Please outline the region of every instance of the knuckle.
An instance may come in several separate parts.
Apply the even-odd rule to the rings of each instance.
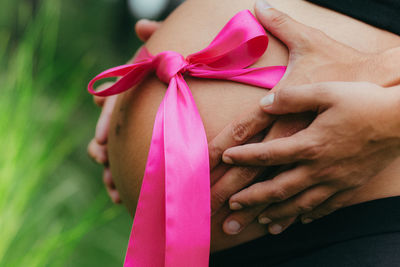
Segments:
[[[297,214],[303,214],[308,213],[314,210],[315,206],[315,204],[311,203],[304,203],[306,204],[301,204],[296,207],[296,210]]]
[[[281,202],[287,199],[289,195],[287,191],[283,188],[280,188],[276,187],[272,190],[271,195],[271,200],[274,202]]]
[[[281,27],[287,23],[289,18],[288,15],[287,15],[284,13],[278,12],[280,13],[274,13],[271,18],[271,23],[274,27],[278,28]]]
[[[231,134],[233,139],[236,143],[241,144],[245,142],[250,136],[250,127],[249,122],[242,120],[236,122],[235,123],[234,121]]]
[[[261,164],[268,165],[271,161],[273,159],[273,155],[271,151],[269,150],[265,150],[267,151],[263,151],[257,154],[256,153],[256,158]]]
[[[246,167],[240,166],[242,167],[238,167],[237,177],[240,181],[244,182],[248,182],[252,181],[259,171],[259,168],[253,167]]]
[[[246,197],[242,197],[240,201],[241,204],[244,204],[244,206],[252,206],[252,205],[266,202],[266,196],[264,188],[260,182],[249,187],[246,191]]]
[[[326,167],[316,170],[316,172],[314,176],[316,179],[313,181],[315,182],[328,181],[332,180],[330,179],[335,176],[336,171],[337,171],[335,166],[326,166]],[[344,183],[343,186],[345,186]],[[344,180],[343,182],[345,182]]]
[[[226,192],[222,190],[212,190],[211,195],[211,203],[213,208],[216,208],[222,206],[227,200],[227,192]]]
[[[219,160],[221,157],[223,153],[223,149],[218,145],[214,142],[210,142],[208,146],[210,160],[211,159],[215,161],[215,160]]]
[[[302,158],[304,159],[311,160],[315,160],[321,157],[321,156],[324,151],[324,145],[323,145],[316,141],[312,141],[310,140],[307,145],[305,145],[301,152]]]

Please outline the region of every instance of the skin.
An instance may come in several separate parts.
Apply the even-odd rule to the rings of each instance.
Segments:
[[[241,127],[243,123],[248,117],[253,118],[259,118],[258,122],[259,127],[264,123],[270,123],[272,116],[274,119],[274,116],[268,115],[261,110],[257,104],[257,109],[253,109],[251,112],[247,112],[240,118],[243,118],[233,123],[232,125],[236,125],[240,127],[233,127],[229,128],[229,125],[222,133],[216,140],[220,141],[214,141],[210,143],[210,149],[211,157],[210,157],[212,165],[217,166],[214,170],[212,174],[212,183],[214,186],[214,191],[212,188],[214,202],[218,203],[218,201],[223,202],[224,198],[228,200],[231,195],[239,191],[245,186],[249,184],[254,183],[254,178],[259,172],[258,168],[253,168],[235,167],[230,169],[223,165],[218,165],[218,163],[221,158],[222,152],[228,147],[236,145],[244,142],[249,140],[250,136],[247,136],[245,139],[241,134],[245,128]],[[278,137],[290,135],[297,131],[306,127],[310,123],[311,119],[307,117],[304,119],[305,123],[300,120],[293,121],[295,120],[290,119],[294,116],[288,116],[279,120],[271,131],[268,138],[272,139]],[[313,51],[305,50],[303,57],[298,58],[298,60],[292,60],[293,57],[291,55],[290,66],[294,66],[292,69],[294,74],[297,68],[307,67],[306,62],[311,69],[307,71],[315,71],[312,67],[315,63],[310,55],[310,57],[305,56],[308,54],[315,56],[319,55],[322,59],[326,58],[326,53],[322,53],[325,51],[317,50]],[[236,189],[230,192],[231,188],[228,183],[228,187],[215,187],[217,184],[222,185],[218,183],[221,176],[226,180],[228,172],[230,175],[228,176],[237,181],[243,180],[243,178],[247,178],[245,182],[240,182],[240,188]],[[338,76],[331,76],[335,72],[328,68],[326,72],[323,71],[321,72],[326,74],[320,76],[322,80],[332,80]],[[258,213],[250,214],[252,216],[245,212],[233,214],[239,218],[255,218],[262,211],[261,209]],[[277,34],[277,37],[284,39],[282,33],[280,36],[278,32],[285,32],[287,29],[277,27],[277,31],[273,32],[274,28],[271,28],[272,23],[268,23],[270,30],[273,34]],[[272,22],[275,22],[280,25],[285,25],[282,23],[282,19],[273,19]],[[263,16],[258,12],[257,14],[261,22],[268,24],[263,20]],[[337,43],[333,43],[331,48],[344,47]],[[293,221],[293,218],[285,219],[288,224]],[[350,75],[351,77],[347,76],[349,80],[353,79],[355,81],[354,76]],[[233,136],[229,133],[235,133],[240,134],[237,136]],[[303,83],[314,82],[312,81],[304,80]],[[227,138],[221,138],[224,134],[227,135]],[[288,47],[292,51],[296,47]],[[299,121],[299,126],[292,126],[296,125],[297,121]],[[327,45],[327,43],[323,41],[322,45]],[[298,40],[306,40],[306,38],[301,38]],[[219,154],[220,156],[214,157],[215,154]],[[328,62],[327,64],[328,66],[333,62]],[[213,162],[213,158],[217,158],[217,160]],[[224,230],[227,230],[225,226],[227,224],[224,224]],[[299,77],[301,77],[301,72],[299,72]],[[223,144],[218,147],[218,143]],[[224,190],[224,194],[219,193]],[[243,224],[243,228],[240,231],[244,229],[245,224]],[[313,41],[321,41],[317,39]],[[202,43],[199,47],[203,47]],[[256,120],[248,120],[248,122]],[[300,61],[301,58],[305,61]],[[300,115],[299,118],[300,118],[304,115]],[[310,61],[305,60],[304,59],[309,59]],[[349,74],[347,70],[346,75]],[[352,49],[351,52],[355,52]],[[295,78],[295,75],[291,76]],[[368,77],[372,79],[372,76]],[[234,130],[238,128],[240,130]],[[216,213],[215,209],[213,213]],[[232,184],[237,184],[235,183],[229,183]],[[296,55],[299,53],[297,51]],[[253,116],[248,116],[250,114]],[[227,172],[228,168],[230,170]]]
[[[222,226],[227,234],[236,234],[245,229],[248,224],[258,217],[258,222],[269,225],[270,234],[279,234],[300,216],[303,222],[308,223],[315,219],[325,216],[342,207],[352,204],[350,196],[355,193],[352,189],[359,188],[396,158],[397,153],[379,153],[372,155],[359,147],[360,158],[368,154],[370,161],[380,164],[366,164],[356,158],[351,162],[340,166],[343,172],[352,173],[355,169],[360,170],[357,176],[345,176],[337,174],[339,166],[327,161],[326,169],[333,170],[330,174],[331,183],[326,184],[323,178],[314,183],[305,183],[304,179],[311,179],[322,169],[318,168],[312,169],[313,165],[306,171],[299,167],[281,174],[273,179],[253,185],[236,194],[243,187],[253,183],[257,174],[266,169],[259,166],[279,165],[277,164],[255,164],[255,158],[251,168],[240,167],[235,169],[236,175],[229,173],[221,178],[211,189],[214,195],[218,195],[217,201],[212,201],[212,209],[217,210],[228,199],[232,210],[239,210],[228,217]],[[386,87],[398,83],[400,75],[394,67],[393,59],[400,58],[400,48],[390,49],[381,53],[364,53],[339,43],[330,38],[320,31],[306,26],[295,21],[285,14],[260,3],[255,13],[267,30],[286,44],[290,51],[289,68],[284,78],[272,91],[280,92],[289,86],[333,80],[342,81],[369,81]],[[218,162],[223,151],[229,147],[245,142],[261,129],[270,125],[262,122],[268,114],[262,114],[257,105],[253,110],[226,127],[215,139],[210,142],[211,162]],[[278,118],[264,141],[269,141],[275,138],[289,136],[307,127],[314,118],[315,114],[287,111],[291,117]],[[225,151],[225,163],[240,165],[249,165],[240,157],[250,157],[239,149]],[[339,163],[349,159],[338,151],[331,152]],[[343,117],[343,121],[349,121],[351,113],[343,109],[338,111]],[[343,98],[357,102],[361,97],[352,95],[343,93]],[[330,132],[319,128],[319,138],[333,138],[322,136]],[[245,184],[236,182],[245,172],[247,177]],[[345,143],[350,136],[342,135],[335,137]],[[383,68],[377,71],[373,66],[384,66],[385,62],[391,69]],[[379,116],[373,122],[381,125],[382,120]],[[298,163],[293,159],[281,164]],[[354,104],[350,102],[347,107],[350,112]],[[363,138],[363,132],[357,132],[359,138]],[[301,191],[305,191],[303,195],[294,196]],[[392,116],[391,119],[396,122],[397,118]],[[311,149],[315,142],[310,142]],[[234,159],[229,157],[234,152]],[[383,94],[388,91],[381,89]],[[356,121],[350,122],[356,126]],[[347,152],[346,147],[340,147]],[[269,152],[265,149],[263,155]],[[347,183],[341,183],[345,178]],[[356,83],[355,88],[361,87]]]
[[[262,106],[266,113],[278,115],[311,111],[318,113],[315,120],[305,129],[291,136],[257,144],[246,145],[226,150],[223,157],[226,163],[242,165],[267,166],[296,163],[296,167],[282,173],[270,180],[254,184],[231,197],[230,202],[245,207],[264,205],[269,207],[259,215],[259,221],[268,223],[282,218],[302,215],[302,222],[307,223],[327,215],[349,202],[363,185],[392,163],[400,154],[400,121],[393,110],[399,110],[400,96],[400,87],[383,88],[372,83],[356,83],[330,82],[303,86],[285,87],[268,97],[275,102]],[[280,188],[279,194],[273,191],[276,187]]]

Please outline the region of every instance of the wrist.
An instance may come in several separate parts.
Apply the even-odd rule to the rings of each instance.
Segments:
[[[390,49],[380,53],[374,54],[370,54],[365,61],[364,66],[364,70],[362,74],[370,81],[383,87],[389,87],[394,86],[400,84],[400,70],[399,66],[400,60],[400,47]]]

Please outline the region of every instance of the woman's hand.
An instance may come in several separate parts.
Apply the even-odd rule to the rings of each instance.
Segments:
[[[90,142],[88,146],[88,155],[99,164],[104,165],[103,180],[111,200],[115,203],[122,203],[118,192],[112,179],[111,172],[108,165],[107,144],[109,126],[113,110],[116,102],[117,96],[102,97],[94,96],[94,101],[102,110],[96,126],[95,137]],[[159,22],[151,21],[143,19],[137,22],[135,26],[135,30],[138,37],[144,42],[148,40],[155,31],[159,28],[160,24]],[[98,86],[98,91],[109,87],[113,84],[109,82]],[[133,61],[135,57],[129,61],[129,63]]]
[[[379,54],[366,54],[337,42],[320,31],[297,22],[278,10],[265,6],[265,1],[258,1],[255,9],[257,17],[267,30],[286,44],[289,49],[289,60],[288,69],[283,79],[272,91],[277,91],[288,86],[335,80],[344,81],[367,81],[379,84],[383,86],[389,86],[398,82],[394,60],[400,53],[400,49],[395,49]],[[227,126],[209,145],[211,167],[217,166],[221,159],[222,152],[228,148],[245,143],[253,136],[271,125],[275,118],[270,116],[272,115],[262,112],[258,106]],[[222,178],[212,183],[211,195],[212,199],[211,207],[214,212],[220,208],[234,194],[255,181],[265,171],[267,167],[233,167]],[[313,114],[307,113],[289,115],[281,117],[274,123],[264,141],[289,136],[307,127],[314,118]],[[266,206],[261,205],[256,207],[242,210],[234,213],[227,218],[223,226],[224,230],[227,234],[236,234],[245,228]],[[283,228],[269,226],[270,233],[279,233],[293,222],[294,218],[277,221]],[[230,200],[230,205],[232,210],[240,208]],[[274,189],[279,193],[279,188]]]
[[[353,192],[382,170],[400,155],[400,87],[385,88],[369,83],[357,83],[329,82],[316,84],[281,88],[277,92],[267,95],[263,102],[263,110],[270,114],[279,115],[312,111],[318,114],[315,120],[305,129],[291,136],[262,143],[243,145],[226,150],[222,156],[225,163],[241,165],[270,166],[296,163],[295,167],[278,175],[272,179],[257,183],[230,197],[231,206],[245,207],[263,205],[270,206],[259,217],[259,221],[268,222],[300,215],[304,224],[326,215],[344,206],[354,196]]]

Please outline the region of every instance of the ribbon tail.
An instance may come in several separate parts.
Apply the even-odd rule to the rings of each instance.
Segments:
[[[218,70],[210,68],[206,66],[200,66],[202,67],[193,68],[189,70],[191,76],[201,78],[215,79],[228,80],[260,87],[265,88],[273,88],[281,79],[284,75],[286,70],[286,66],[274,66],[255,68],[240,69],[224,70]]]
[[[199,113],[189,88],[181,74],[177,74],[171,81],[165,97],[164,139],[165,153],[165,169],[166,231],[166,244],[165,267],[191,267],[208,266],[210,239],[210,180],[208,146],[205,130]]]
[[[239,75],[232,76],[227,78],[227,80],[238,82],[263,88],[273,88],[281,80],[284,75],[286,71],[286,66],[270,66],[272,67],[254,68],[244,69],[247,71]]]
[[[125,259],[124,267],[157,267],[164,266],[165,258],[165,167],[164,144],[164,106],[165,104],[163,100],[158,110],[154,125],[153,134],[146,167],[136,211],[132,230]]]

